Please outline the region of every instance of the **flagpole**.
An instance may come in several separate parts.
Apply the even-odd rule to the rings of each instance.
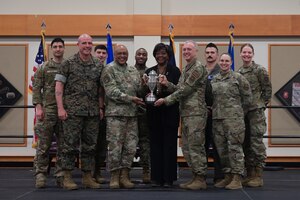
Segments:
[[[174,40],[173,29],[174,31],[174,26],[171,22],[168,27],[169,31],[169,44],[172,50],[172,54],[169,59],[169,63],[173,65],[174,66],[176,66],[175,54],[176,50]]]
[[[233,23],[232,22],[229,26],[229,33],[230,37],[234,38],[233,37],[234,29],[235,27]]]
[[[45,43],[45,38],[46,28],[46,24],[44,20],[43,19],[41,26],[41,35],[43,46],[44,50],[43,48],[44,52],[44,61],[47,61],[47,51]]]
[[[46,24],[44,20],[43,19],[41,26],[41,33],[40,31],[41,36],[41,40],[38,51],[37,55],[35,60],[37,65],[36,67],[34,66],[33,70],[34,74],[42,64],[43,63],[47,60],[47,52],[45,44],[45,40]],[[34,130],[33,137],[34,135],[32,142],[32,148],[36,148],[37,147],[37,143],[38,139],[37,135]],[[36,124],[36,109],[34,109],[34,127]],[[34,75],[32,75],[31,78],[32,81],[34,81]],[[31,93],[32,91],[32,85],[29,86]],[[41,52],[42,51],[43,55],[41,55],[40,55]],[[40,48],[42,48],[42,50],[40,51]],[[40,62],[37,62],[38,61]]]
[[[172,47],[175,55],[175,51],[174,38],[173,32],[174,28],[174,26],[171,22],[168,27],[169,31],[169,35],[171,40],[172,40]]]

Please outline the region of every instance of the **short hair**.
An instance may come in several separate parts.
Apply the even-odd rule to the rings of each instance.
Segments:
[[[56,38],[54,38],[51,43],[51,48],[54,42],[55,43],[59,42],[63,44],[64,47],[65,45],[64,44],[64,40],[62,38],[58,37]]]
[[[225,55],[229,56],[231,61],[233,61],[233,60],[230,54],[228,53],[223,53],[220,55],[220,59],[223,55]]]
[[[153,56],[155,57],[157,52],[163,49],[166,50],[167,53],[169,58],[171,57],[172,53],[171,47],[170,46],[163,43],[159,43],[155,45],[153,52]]]
[[[218,53],[218,48],[215,44],[211,42],[212,43],[208,43],[205,48],[206,49],[212,47],[216,49]]]
[[[184,44],[191,43],[192,43],[195,49],[197,50],[198,48],[198,46],[196,42],[192,40],[188,40],[184,42]]]
[[[95,45],[94,52],[96,52],[96,50],[101,49],[106,51],[107,53],[107,47],[104,45],[101,44],[96,46]]]
[[[240,52],[242,52],[243,48],[247,46],[251,48],[252,50],[253,55],[254,53],[254,49],[253,45],[249,43],[246,43],[242,45],[240,49]]]
[[[147,50],[144,48],[138,48],[135,53],[136,53],[140,50],[143,50],[148,54]]]

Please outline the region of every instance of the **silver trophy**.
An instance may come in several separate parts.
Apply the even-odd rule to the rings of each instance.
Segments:
[[[147,81],[148,89],[149,87],[151,93],[145,98],[147,104],[153,104],[156,100],[157,99],[155,95],[154,96],[153,92],[157,84],[158,77],[156,72],[153,70],[151,70],[147,77],[148,77],[148,83]]]

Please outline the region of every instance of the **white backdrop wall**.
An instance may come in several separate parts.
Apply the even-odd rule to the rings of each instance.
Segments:
[[[257,14],[300,14],[300,4],[299,0],[237,0],[216,0],[212,1],[208,0],[133,0],[88,0],[86,1],[78,0],[1,0],[0,14],[49,14],[55,14],[77,14],[90,15],[99,14],[104,15],[109,14],[113,15],[132,14],[151,14],[174,15],[222,15]]]

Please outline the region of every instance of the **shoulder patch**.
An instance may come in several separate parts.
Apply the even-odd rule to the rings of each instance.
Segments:
[[[110,82],[110,77],[107,73],[106,75],[104,75],[103,79],[103,83],[106,84]]]
[[[191,75],[190,80],[192,82],[194,82],[200,77],[200,73],[196,70],[194,70]]]
[[[250,90],[250,88],[249,84],[244,84],[244,90]]]

